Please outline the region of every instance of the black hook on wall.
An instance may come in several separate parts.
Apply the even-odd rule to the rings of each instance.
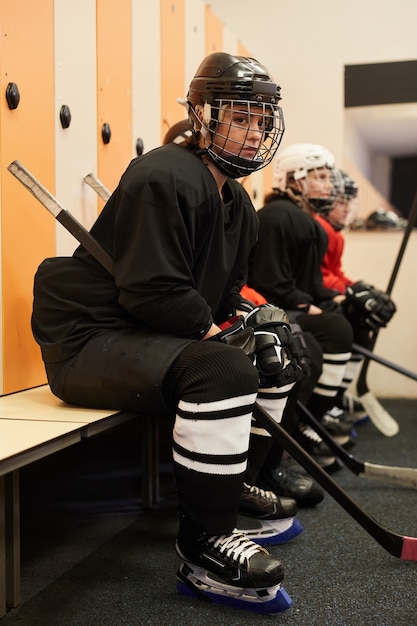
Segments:
[[[137,156],[141,156],[143,153],[144,148],[144,144],[142,138],[138,138],[136,142],[136,150]]]
[[[20,100],[20,95],[19,90],[17,84],[13,82],[9,82],[6,88],[6,98],[9,109],[12,110],[16,109],[18,107]]]
[[[108,123],[104,123],[102,126],[102,131],[101,131],[103,143],[107,145],[110,141],[111,137],[111,129],[109,124]]]
[[[68,105],[62,105],[60,111],[60,119],[62,128],[65,129],[69,127],[71,122],[71,114],[70,109]]]

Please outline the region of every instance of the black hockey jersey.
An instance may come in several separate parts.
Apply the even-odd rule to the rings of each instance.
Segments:
[[[35,338],[41,347],[45,362],[61,361],[78,352],[90,336],[104,329],[131,328],[145,328],[183,338],[199,339],[213,320],[219,324],[231,313],[241,299],[239,292],[246,278],[247,258],[257,236],[258,219],[248,194],[238,182],[228,179],[223,188],[223,200],[219,194],[215,180],[203,162],[195,153],[175,144],[168,144],[133,160],[122,177],[119,184],[91,229],[91,233],[114,260],[114,276],[110,276],[81,245],[71,257],[46,259],[39,268],[35,278],[34,301],[32,327]]]
[[[327,247],[327,235],[314,218],[309,215],[288,198],[281,197],[268,202],[258,213],[260,227],[258,241],[251,255],[249,272],[248,285],[258,291],[271,303],[288,310],[296,310],[302,305],[319,304],[324,301],[329,300],[339,292],[323,287],[320,265]]]

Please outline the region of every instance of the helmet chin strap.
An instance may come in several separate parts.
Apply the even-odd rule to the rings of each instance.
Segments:
[[[221,154],[220,155],[214,152],[210,146],[206,151],[209,157],[217,168],[224,174],[231,178],[240,178],[249,175],[263,166],[263,160],[259,159],[259,161],[246,159],[237,155],[228,155],[227,159],[223,158]]]

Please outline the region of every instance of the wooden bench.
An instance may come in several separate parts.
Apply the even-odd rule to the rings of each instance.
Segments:
[[[101,410],[81,408],[66,404],[54,396],[46,384],[38,387],[7,395],[0,396],[0,619],[4,616],[7,610],[16,607],[20,602],[20,514],[19,469],[27,465],[83,440],[131,420],[138,419],[142,427],[141,446],[142,482],[142,504],[144,508],[151,508],[159,499],[158,423],[154,417],[144,416],[128,411]]]

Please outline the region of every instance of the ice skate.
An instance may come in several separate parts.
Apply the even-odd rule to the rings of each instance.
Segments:
[[[217,536],[211,536],[200,530],[189,520],[182,515],[176,549],[181,560],[177,574],[177,589],[181,594],[232,607],[263,614],[282,612],[291,607],[292,601],[281,584],[284,577],[283,564],[273,557],[264,549],[236,530],[229,534]]]
[[[294,499],[299,507],[311,507],[316,505],[322,501],[324,497],[324,492],[315,482],[311,477],[299,472],[290,469],[282,463],[274,468],[264,468],[261,472],[259,479],[260,485],[266,489],[270,489],[280,497],[286,497]]]
[[[279,545],[291,540],[298,536],[304,529],[295,516],[297,512],[297,503],[293,498],[279,497],[272,491],[262,489],[258,487],[244,483],[239,511],[238,530],[260,545]]]

